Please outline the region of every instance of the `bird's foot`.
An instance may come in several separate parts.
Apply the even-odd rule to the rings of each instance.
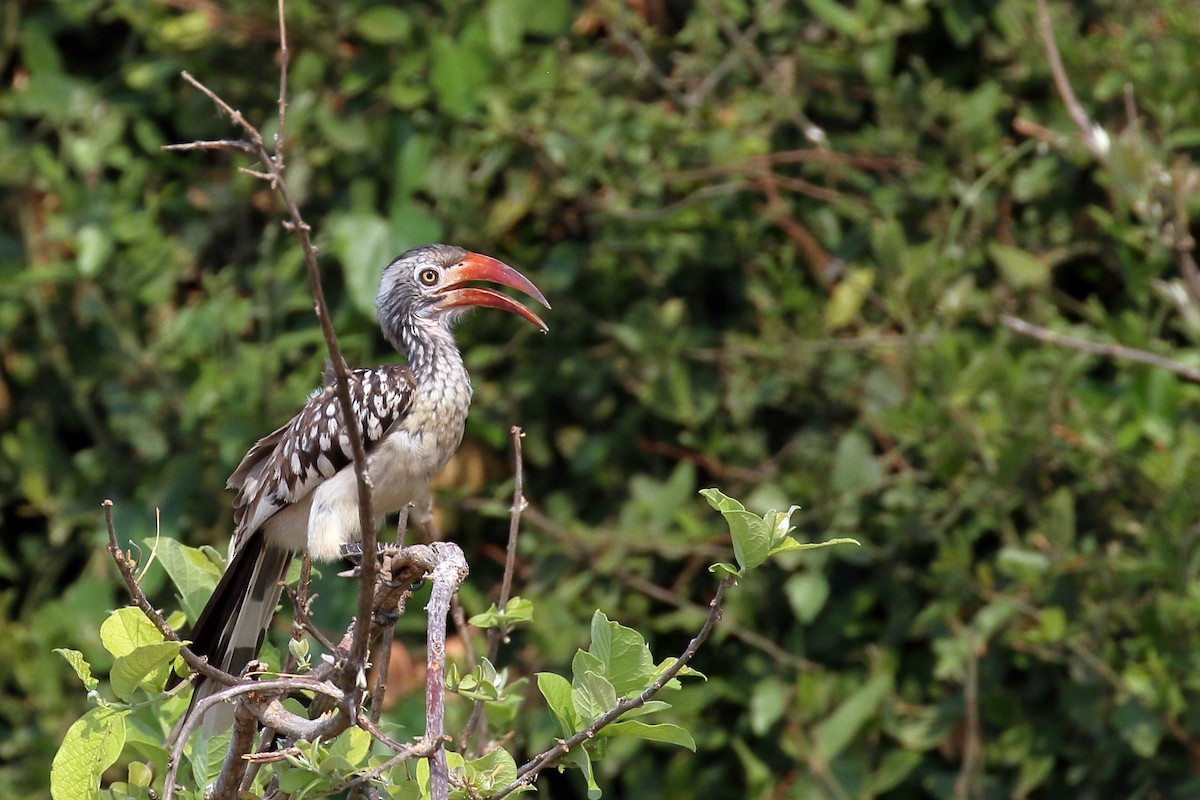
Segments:
[[[339,555],[356,565],[360,565],[362,558],[362,546],[360,542],[345,543],[339,547]],[[396,555],[402,549],[399,545],[389,542],[377,542],[376,551],[378,555]]]

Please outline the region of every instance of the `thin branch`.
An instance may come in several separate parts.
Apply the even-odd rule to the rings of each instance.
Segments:
[[[257,730],[257,721],[246,704],[240,702],[236,704],[232,733],[232,739],[220,772],[215,782],[204,794],[204,800],[229,800],[237,796],[250,763],[247,757],[253,747],[255,734]]]
[[[426,727],[424,739],[429,742],[441,742],[444,734],[444,700],[445,642],[448,616],[451,598],[468,574],[469,569],[461,549],[455,544],[448,542],[438,542],[430,545],[441,558],[431,574],[432,589],[427,609]],[[430,792],[432,800],[447,800],[449,791],[449,778],[444,749],[439,747],[430,758]]]
[[[1135,362],[1167,370],[1189,381],[1200,383],[1200,368],[1190,366],[1170,358],[1145,351],[1116,344],[1102,344],[1058,333],[1009,315],[1001,315],[1001,323],[1016,333],[1027,336],[1049,344],[1107,357]]]
[[[1107,156],[1108,150],[1107,142],[1101,139],[1102,130],[1092,122],[1074,92],[1055,41],[1053,29],[1048,7],[1048,0],[1037,0],[1037,15],[1039,32],[1041,37],[1056,89],[1077,129],[1084,143],[1095,156],[1103,160]]]
[[[378,648],[378,654],[375,665],[376,673],[374,685],[371,695],[369,714],[371,722],[377,723],[382,714],[390,665],[391,650],[394,637],[394,626],[389,625],[383,629]],[[403,544],[409,512],[409,507],[405,506],[400,512],[396,532],[395,543],[398,548]]]
[[[512,426],[510,433],[513,439],[514,457],[514,484],[512,504],[510,508],[510,522],[503,577],[497,607],[502,613],[511,596],[511,587],[514,573],[521,514],[529,505],[524,493],[522,441],[525,432],[518,426]],[[464,747],[468,745],[478,726],[486,740],[485,702],[477,699],[474,703],[471,714],[459,739]],[[510,629],[506,626],[489,628],[487,636],[488,642],[487,659],[495,665],[501,640],[507,640]]]
[[[278,102],[278,124],[274,139],[274,148],[281,161],[284,148],[287,102],[287,80],[289,61],[289,55],[286,25],[285,0],[278,0],[278,12],[280,75],[280,80]]]
[[[357,786],[379,778],[386,772],[404,761],[413,758],[428,758],[440,749],[443,743],[441,739],[432,741],[422,738],[415,741],[384,762],[359,774],[341,786],[335,788],[332,793]]]
[[[175,151],[214,150],[237,150],[254,154],[255,150],[252,144],[243,140],[206,140],[186,143],[163,145],[162,150]]]
[[[352,459],[358,493],[359,518],[364,556],[362,564],[357,618],[361,624],[356,627],[351,652],[354,673],[363,669],[367,658],[369,620],[377,570],[376,535],[371,498],[372,489],[361,432],[355,421],[349,389],[349,370],[342,354],[330,317],[317,262],[317,253],[310,236],[310,228],[304,220],[284,176],[285,167],[281,152],[271,155],[265,147],[261,133],[225,101],[185,70],[182,75],[186,81],[206,96],[246,132],[251,146],[265,168],[264,178],[269,180],[287,209],[291,231],[297,236],[304,254],[316,316],[319,322],[335,374],[335,394],[338,400],[343,430],[351,446]]]
[[[681,655],[653,684],[636,696],[622,701],[583,729],[536,756],[521,767],[516,780],[498,792],[489,796],[486,800],[499,800],[524,786],[530,785],[542,770],[556,763],[573,748],[595,737],[600,730],[615,721],[627,712],[642,706],[653,697],[691,661],[712,630],[722,613],[722,602],[726,591],[735,581],[733,577],[727,575],[720,583],[709,605],[710,611],[701,629],[689,643]]]
[[[168,641],[181,642],[180,638],[148,600],[137,581],[132,566],[118,543],[112,515],[113,504],[111,500],[107,499],[102,502],[108,535],[108,551],[116,564],[132,600],[137,606]],[[238,677],[209,664],[205,658],[197,655],[185,645],[180,644],[180,654],[191,669],[226,686],[238,683]]]
[[[727,634],[761,651],[779,663],[803,672],[819,672],[823,670],[822,665],[787,651],[774,641],[741,625],[730,623],[723,628]],[[613,576],[619,583],[652,598],[678,609],[701,613],[705,612],[703,606],[680,597],[675,593],[638,575],[619,571]]]
[[[974,633],[969,633],[968,637],[963,690],[963,698],[965,711],[962,762],[954,784],[954,800],[968,800],[973,797],[981,797],[981,774],[983,751],[983,745],[979,715],[978,680],[978,660],[982,646],[976,643]]]
[[[224,688],[201,700],[184,720],[174,744],[165,779],[163,800],[173,800],[178,770],[183,761],[183,750],[189,738],[209,710],[219,704],[250,693],[268,694],[275,693],[280,694],[300,690],[309,690],[335,698],[339,704],[344,703],[345,695],[337,688],[327,683],[298,676],[262,681],[248,681]],[[316,736],[333,737],[349,726],[349,721],[343,716],[326,717],[313,721],[303,719],[284,709],[277,700],[260,709],[247,705],[247,710],[268,726],[298,734],[295,738],[308,738]]]

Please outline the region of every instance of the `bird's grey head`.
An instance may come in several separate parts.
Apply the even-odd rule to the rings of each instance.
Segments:
[[[493,289],[467,285],[475,281],[488,281],[505,285],[522,291],[549,307],[540,291],[516,270],[495,259],[448,244],[430,244],[408,250],[390,263],[382,275],[377,301],[379,323],[386,337],[398,348],[415,333],[435,334],[447,332],[465,309],[474,306],[492,307],[518,314],[545,331],[547,327],[538,317],[519,303]]]

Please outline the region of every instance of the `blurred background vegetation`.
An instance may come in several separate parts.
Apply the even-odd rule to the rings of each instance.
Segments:
[[[344,350],[355,365],[393,358],[373,325],[372,297],[381,266],[409,245],[443,239],[499,256],[531,275],[554,304],[548,337],[499,314],[477,314],[460,329],[477,390],[464,456],[442,499],[442,527],[472,558],[468,613],[493,600],[505,533],[509,425],[523,425],[530,497],[517,591],[536,602],[536,621],[501,652],[516,673],[565,668],[596,608],[647,633],[656,656],[677,652],[699,625],[714,583],[703,567],[729,554],[723,524],[694,491],[715,484],[759,511],[796,503],[803,537],[856,536],[865,546],[817,552],[734,590],[724,624],[694,664],[710,678],[671,698],[701,753],[622,743],[599,768],[611,796],[688,798],[1049,797],[1200,797],[1199,388],[1166,370],[1101,358],[1010,334],[1003,313],[1096,342],[1126,344],[1200,367],[1200,295],[1190,258],[1200,126],[1196,3],[1110,0],[1053,5],[1049,18],[1081,105],[1102,133],[1083,136],[1054,86],[1033,0],[586,0],[452,0],[396,4],[294,0],[288,4],[292,61],[287,139],[293,182],[316,233]],[[289,417],[319,379],[324,356],[296,243],[280,226],[275,197],[226,153],[165,154],[160,145],[234,132],[178,74],[188,69],[269,131],[278,89],[275,4],[230,0],[3,0],[0,33],[0,642],[0,782],[22,798],[44,795],[50,755],[85,704],[76,680],[52,647],[76,647],[102,667],[97,624],[124,599],[102,546],[101,499],[113,498],[123,539],[163,535],[224,548],[232,522],[224,480],[250,443]],[[554,729],[538,703],[521,716],[515,749],[540,749]],[[552,797],[582,796],[582,780],[550,777]],[[147,585],[168,606],[171,591],[157,570]]]

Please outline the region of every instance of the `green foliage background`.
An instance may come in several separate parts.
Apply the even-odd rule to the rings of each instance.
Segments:
[[[1200,365],[1200,312],[1184,290],[1177,257],[1196,203],[1200,102],[1192,56],[1200,31],[1194,4],[1108,0],[1051,8],[1059,44],[1082,103],[1112,141],[1105,160],[1090,156],[1053,88],[1030,0],[881,2],[694,0],[498,0],[400,4],[289,2],[292,61],[287,137],[293,179],[317,236],[343,347],[354,364],[392,357],[373,328],[371,301],[379,269],[407,245],[444,239],[500,256],[532,276],[554,305],[546,338],[502,314],[478,313],[460,331],[478,391],[468,434],[497,464],[481,489],[448,493],[449,530],[473,560],[468,613],[487,608],[503,540],[508,426],[523,424],[531,498],[517,586],[538,614],[500,658],[520,674],[566,666],[596,608],[647,633],[655,654],[678,652],[700,623],[713,580],[702,567],[729,555],[728,533],[694,491],[715,483],[759,511],[800,503],[795,519],[806,537],[855,536],[865,546],[818,552],[733,591],[725,624],[695,664],[711,679],[671,698],[700,754],[621,742],[599,766],[601,785],[618,796],[689,798],[877,797],[1184,797],[1199,793],[1198,390],[1164,370],[1109,361],[1013,336],[998,323],[1005,312],[1100,342],[1118,341]],[[269,131],[278,87],[273,3],[3,2],[0,35],[0,577],[0,782],[22,797],[42,794],[55,743],[84,707],[75,677],[51,648],[76,647],[102,669],[98,622],[122,600],[102,546],[101,498],[113,497],[123,538],[152,537],[157,506],[165,536],[222,546],[232,523],[223,481],[250,442],[288,417],[318,380],[324,355],[298,253],[268,189],[220,153],[168,154],[160,145],[234,133],[178,75],[186,68]],[[544,708],[532,707],[516,745],[536,750],[555,732]],[[553,796],[582,795],[582,782],[552,778]],[[148,585],[171,603],[160,573]]]

